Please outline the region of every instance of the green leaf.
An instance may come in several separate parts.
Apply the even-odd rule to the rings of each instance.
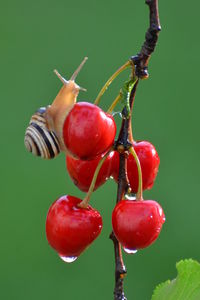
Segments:
[[[198,262],[191,259],[181,261],[176,264],[177,272],[177,278],[171,281],[169,280],[165,282],[158,285],[154,291],[153,295],[151,300],[200,300],[200,265]]]

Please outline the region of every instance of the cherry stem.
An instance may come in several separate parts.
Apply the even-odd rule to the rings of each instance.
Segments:
[[[114,80],[115,79],[116,79],[118,75],[130,66],[132,65],[132,61],[130,60],[128,61],[117,70],[107,81],[100,91],[97,97],[94,102],[95,105],[99,105],[100,100],[103,95],[109,86]]]
[[[138,175],[138,190],[136,196],[136,200],[143,200],[143,196],[142,179],[142,174],[141,165],[139,159],[135,150],[134,147],[130,147],[129,150],[129,151],[132,155],[134,158],[137,165]]]
[[[129,130],[129,140],[133,145],[134,141],[132,129],[132,124],[130,121]]]
[[[113,102],[107,111],[107,113],[111,114],[115,107],[119,102],[121,98],[121,94],[120,92]]]
[[[108,110],[107,109],[107,113],[112,113],[112,112],[117,104],[118,104],[122,97],[123,96],[122,91],[121,89],[118,95],[112,103]],[[132,75],[131,73],[132,80],[136,82],[138,79],[136,75],[135,74],[135,67],[132,63]]]
[[[87,208],[90,200],[91,194],[92,194],[95,187],[95,184],[100,170],[104,162],[110,153],[113,149],[113,148],[109,150],[105,155],[99,162],[96,168],[95,172],[93,176],[93,178],[88,191],[85,197],[82,201],[82,202],[77,205],[82,208]]]

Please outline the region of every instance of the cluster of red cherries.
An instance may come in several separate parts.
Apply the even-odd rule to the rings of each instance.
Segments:
[[[118,183],[119,165],[119,154],[117,150],[112,150],[116,133],[116,125],[114,119],[111,114],[105,112],[95,104],[84,102],[77,102],[72,108],[64,121],[63,130],[63,141],[67,149],[66,162],[67,170],[75,185],[82,191],[87,192],[90,190],[94,175],[99,164],[103,158],[103,163],[98,174],[96,174],[96,180],[93,186],[93,191],[105,183],[107,179],[112,178]],[[127,160],[127,173],[132,193],[137,193],[135,200],[123,199],[117,203],[112,214],[112,221],[113,231],[117,239],[127,253],[133,253],[152,244],[157,238],[160,232],[165,219],[163,211],[161,207],[156,201],[150,200],[143,200],[142,193],[138,193],[139,186],[143,185],[143,190],[152,188],[158,171],[160,160],[155,148],[152,144],[146,141],[132,141],[132,149],[136,154],[141,167],[142,179],[140,178],[136,159],[130,151]],[[102,218],[99,212],[93,208],[88,204],[89,200],[87,197],[83,200],[70,195],[66,195],[61,197],[52,204],[48,212],[46,223],[46,233],[49,244],[54,248],[62,259],[67,262],[73,262],[100,234],[102,227]]]

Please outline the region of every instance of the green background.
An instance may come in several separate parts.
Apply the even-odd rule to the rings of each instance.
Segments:
[[[101,212],[104,222],[102,234],[74,264],[64,264],[48,245],[45,235],[45,219],[49,207],[58,197],[67,193],[80,197],[84,195],[73,185],[66,172],[65,165],[65,158],[63,154],[51,161],[45,161],[26,152],[23,141],[25,129],[31,116],[37,108],[50,104],[62,85],[52,72],[55,67],[68,79],[86,54],[90,58],[78,77],[77,83],[88,89],[87,93],[80,92],[79,100],[93,101],[99,90],[110,75],[132,55],[136,54],[140,49],[148,23],[148,10],[143,1],[136,0],[116,1],[111,0],[93,1],[89,0],[81,1],[53,0],[30,1],[0,0],[0,54],[1,148],[0,231],[1,242],[0,253],[0,299],[11,300],[39,299],[43,300],[66,299],[112,299],[114,280],[113,246],[108,237],[111,230],[111,215],[116,196],[116,186],[111,180],[92,195],[91,204]],[[156,285],[160,282],[176,276],[175,262],[183,258],[193,258],[200,261],[200,247],[199,230],[200,226],[199,171],[200,167],[199,114],[199,53],[200,49],[198,20],[200,5],[198,1],[192,1],[189,6],[187,1],[160,1],[160,14],[162,29],[158,45],[149,65],[150,76],[149,80],[140,82],[136,99],[133,118],[134,138],[150,140],[157,147],[161,160],[159,173],[153,189],[144,193],[145,199],[156,199],[162,206],[166,215],[166,221],[158,241],[147,249],[139,251],[136,255],[123,255],[128,271],[128,275],[125,280],[125,289],[128,299],[149,300]],[[129,73],[125,72],[113,85],[103,98],[101,103],[104,110],[108,107]]]

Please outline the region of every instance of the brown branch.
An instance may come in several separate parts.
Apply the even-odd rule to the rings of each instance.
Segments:
[[[146,4],[149,6],[150,16],[150,26],[147,31],[145,37],[145,41],[140,51],[137,56],[132,56],[130,59],[135,66],[135,70],[137,77],[142,79],[149,77],[148,70],[148,65],[151,55],[154,51],[155,47],[157,43],[159,33],[161,29],[159,18],[158,7],[158,0],[146,0]],[[137,81],[131,93],[130,100],[130,110],[131,112],[129,118],[127,118],[127,112],[125,106],[122,112],[123,118],[120,132],[117,141],[115,145],[115,149],[119,152],[120,159],[119,166],[118,187],[117,194],[117,203],[122,199],[129,188],[129,183],[127,175],[127,151],[130,146],[131,142],[132,133],[131,126],[131,120],[132,110],[136,92],[136,89],[139,81]],[[115,254],[115,281],[114,296],[114,300],[125,300],[127,299],[124,294],[123,284],[123,280],[126,274],[126,269],[123,261],[121,249],[121,245],[116,238],[113,232],[112,232],[109,238],[113,241]]]
[[[120,132],[117,141],[115,145],[115,149],[118,150],[120,159],[119,160],[119,169],[118,184],[117,197],[116,204],[122,199],[129,188],[129,183],[127,175],[127,159],[128,153],[127,151],[130,146],[129,138],[131,127],[131,114],[127,119],[127,112],[124,107],[122,114],[123,114],[123,119]],[[121,247],[113,232],[110,235],[110,239],[112,240],[114,245],[115,259],[115,281],[114,296],[114,300],[125,300],[127,299],[124,294],[123,285],[123,280],[126,274],[126,268],[123,261]],[[130,100],[130,107],[132,112],[134,97],[135,99],[136,90],[138,82],[137,82],[134,87],[131,93]]]
[[[127,299],[124,294],[123,281],[124,278],[126,274],[127,273],[126,268],[123,262],[121,246],[117,239],[116,238],[113,232],[110,235],[110,239],[112,240],[114,245],[115,259],[115,281],[114,296],[114,300],[127,300]]]
[[[144,78],[148,78],[149,74],[148,73],[148,64],[152,53],[153,53],[157,43],[159,32],[161,31],[161,27],[159,17],[158,4],[158,0],[146,0],[145,3],[149,6],[150,16],[150,25],[146,33],[145,37],[145,41],[139,53],[135,56],[131,56],[131,61],[135,64],[136,68],[136,74],[139,78],[143,79]]]

